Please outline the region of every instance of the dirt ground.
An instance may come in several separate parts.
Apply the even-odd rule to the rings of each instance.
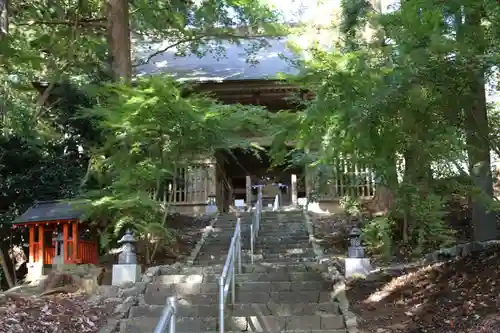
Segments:
[[[18,332],[43,333],[96,333],[105,322],[108,316],[111,315],[116,304],[112,302],[99,305],[93,305],[84,301],[88,296],[81,294],[72,294],[66,295],[62,294],[43,297],[35,297],[30,295],[16,294],[0,296],[0,333],[14,333]]]
[[[351,309],[358,317],[361,333],[424,333],[428,332],[445,333],[487,333],[500,332],[500,247],[495,247],[466,257],[448,262],[397,273],[392,276],[383,275],[365,280],[360,279],[349,282],[347,295],[351,303]]]
[[[26,287],[14,292],[9,292],[5,294],[0,293],[0,333],[28,332],[33,333],[97,333],[104,324],[117,305],[117,300],[110,299],[103,304],[97,304],[90,302],[85,302],[89,295],[82,293],[59,294],[47,296],[39,296],[39,287],[30,288]],[[191,251],[199,240],[204,229],[210,222],[210,218],[206,217],[195,218],[178,214],[174,214],[169,217],[169,226],[173,231],[176,240],[168,247],[158,252],[153,263],[149,265],[143,265],[143,272],[146,267],[154,265],[172,264],[188,257]],[[111,265],[116,262],[116,255],[107,255],[100,266],[104,268],[104,275],[102,279],[102,284],[111,284]],[[143,260],[138,252],[138,262],[142,264]]]
[[[151,264],[146,264],[144,248],[139,241],[137,245],[137,261],[141,266],[144,272],[148,267],[160,265],[167,265],[182,261],[188,257],[200,238],[205,228],[209,225],[211,218],[207,216],[196,217],[179,214],[171,214],[168,219],[168,225],[174,235],[175,240],[168,246],[162,249],[157,251]],[[105,268],[103,280],[103,284],[111,284],[111,279],[112,265],[117,262],[118,254],[106,255],[100,258],[101,267]]]
[[[343,255],[347,252],[348,242],[348,233],[355,227],[359,227],[360,221],[356,218],[352,217],[348,217],[344,214],[310,214],[313,227],[314,237],[323,249],[325,254],[339,255]]]
[[[153,265],[171,264],[188,257],[200,238],[205,227],[209,225],[211,218],[208,216],[204,216],[196,217],[179,214],[173,214],[168,217],[168,227],[172,229],[175,236],[175,240],[170,247],[165,248],[164,252],[157,253],[154,259]]]

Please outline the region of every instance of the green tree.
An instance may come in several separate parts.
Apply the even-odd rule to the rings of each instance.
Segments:
[[[300,145],[318,152],[319,163],[332,166],[338,158],[354,159],[358,163],[372,166],[381,184],[397,194],[397,208],[391,215],[402,223],[396,228],[401,232],[395,238],[420,251],[422,246],[433,247],[450,240],[443,224],[443,197],[434,193],[434,176],[460,163],[467,155],[474,187],[468,190],[473,203],[473,219],[476,241],[496,237],[495,226],[484,200],[491,200],[491,178],[484,82],[493,65],[498,64],[498,4],[494,1],[471,1],[441,2],[427,1],[403,1],[399,8],[389,13],[381,14],[365,1],[343,1],[343,18],[338,28],[343,34],[334,51],[327,51],[317,48],[310,50],[313,59],[303,63],[303,74],[299,81],[317,94],[298,121]]]

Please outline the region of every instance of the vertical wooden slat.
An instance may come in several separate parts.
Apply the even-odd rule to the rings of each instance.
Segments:
[[[188,168],[183,168],[183,175],[182,180],[183,178],[182,191],[182,202],[187,202],[188,200],[188,191],[189,175]]]
[[[207,166],[205,169],[205,179],[204,190],[204,194],[202,200],[203,202],[207,202],[209,193],[210,172],[210,166]]]
[[[298,197],[297,180],[297,176],[296,174],[292,174],[291,177],[291,200],[293,205],[297,205],[298,201]]]
[[[64,223],[63,226],[63,246],[64,262],[65,264],[69,263],[68,261],[69,255],[68,251],[69,245],[69,228],[67,223]]]
[[[35,261],[34,255],[35,249],[35,226],[33,225],[29,225],[29,261],[30,263],[34,263]]]
[[[177,178],[179,174],[178,170],[180,169],[176,168],[174,174],[174,178],[172,182],[173,200],[174,203],[178,202],[177,201],[177,194],[178,196],[177,189]]]
[[[73,262],[77,262],[79,258],[78,257],[78,248],[79,244],[78,229],[78,223],[77,221],[73,221],[72,224],[72,236],[73,242],[72,253],[71,257]]]
[[[44,240],[45,240],[44,233],[44,225],[42,224],[41,223],[38,227],[38,245],[39,243],[38,252],[38,260],[43,263],[45,263],[44,256],[45,251],[45,247]]]
[[[369,191],[368,190],[369,182],[369,178],[368,169],[366,165],[363,165],[363,184],[364,182],[363,191],[363,195],[364,197],[368,197],[369,195],[368,196]]]
[[[343,197],[345,194],[345,190],[346,186],[345,181],[346,179],[345,174],[346,176],[346,162],[344,158],[342,158],[341,161],[341,171],[340,175],[341,183],[341,190],[340,197]]]
[[[353,183],[355,190],[355,197],[360,197],[361,195],[361,191],[360,182],[358,182],[359,179],[358,164],[355,162],[353,166],[354,168],[354,175],[353,179],[354,183]]]

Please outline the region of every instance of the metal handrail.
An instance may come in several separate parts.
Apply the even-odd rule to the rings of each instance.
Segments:
[[[254,258],[255,242],[258,236],[260,228],[260,223],[263,203],[262,202],[262,189],[263,185],[257,185],[253,188],[258,188],[258,193],[257,200],[255,206],[254,217],[252,218],[252,222],[250,226],[250,249],[251,263],[254,264]]]
[[[153,333],[166,333],[168,328],[168,333],[176,333],[176,315],[177,313],[176,298],[172,296],[168,298],[165,307],[158,323]]]
[[[229,292],[229,286],[231,286],[231,299],[233,306],[235,302],[235,287],[236,271],[235,266],[237,260],[238,274],[242,274],[241,249],[241,220],[238,216],[236,227],[232,237],[226,260],[223,269],[222,273],[219,279],[219,324],[220,332],[224,333],[224,316],[226,299]]]

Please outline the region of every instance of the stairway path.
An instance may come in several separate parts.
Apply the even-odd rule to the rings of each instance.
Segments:
[[[234,305],[228,304],[226,308],[225,332],[247,332],[346,333],[344,318],[340,313],[339,306],[331,297],[331,283],[326,282],[321,274],[326,267],[316,263],[304,222],[302,212],[264,212],[257,247],[256,264],[243,264],[243,273],[236,276],[236,301]],[[153,331],[163,310],[166,297],[175,295],[178,301],[177,332],[215,332],[219,330],[218,306],[219,302],[218,285],[218,277],[222,270],[237,217],[233,214],[220,215],[212,233],[207,237],[193,266],[163,267],[147,286],[142,304],[133,306],[130,310],[129,319],[122,323],[121,333],[144,333]],[[243,250],[249,249],[249,226],[252,218],[250,214],[241,214]],[[248,250],[243,257],[243,263],[250,262]]]

